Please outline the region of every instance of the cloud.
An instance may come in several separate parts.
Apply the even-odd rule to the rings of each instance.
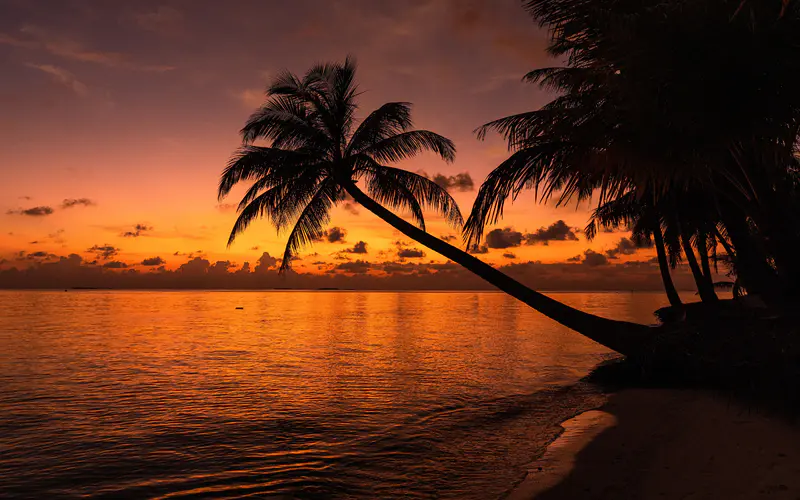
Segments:
[[[207,272],[214,275],[224,275],[228,274],[229,270],[236,267],[231,261],[217,261],[212,265],[208,267]]]
[[[443,188],[449,191],[453,191],[466,192],[474,190],[474,182],[469,172],[465,172],[449,176],[441,173],[437,173],[431,176],[423,170],[416,172],[431,180]]]
[[[25,258],[28,260],[49,259],[59,258],[55,255],[44,251],[38,251],[36,252],[28,253]]]
[[[6,214],[13,215],[21,215],[38,217],[50,215],[54,213],[54,209],[49,206],[38,206],[27,209],[9,210]]]
[[[128,265],[126,263],[119,261],[112,261],[106,263],[102,266],[103,268],[112,269],[121,269],[128,268]]]
[[[87,85],[82,82],[73,74],[67,70],[53,65],[43,64],[27,63],[26,66],[37,69],[49,75],[52,80],[68,88],[81,97],[86,97],[89,92]]]
[[[414,248],[400,248],[397,254],[400,259],[413,258],[421,258],[425,257],[425,253],[421,250]]]
[[[453,176],[447,176],[443,174],[435,174],[432,181],[449,191],[468,192],[474,190],[474,182],[469,173],[467,171]]]
[[[179,251],[174,252],[172,256],[184,256],[190,259],[197,258],[197,257],[204,258],[206,257],[206,253],[201,250],[196,251],[188,253],[184,253]]]
[[[487,245],[473,245],[472,247],[468,249],[468,253],[473,254],[486,254],[490,251],[489,250]]]
[[[577,241],[578,239],[573,227],[568,226],[563,220],[559,220],[547,227],[542,227],[533,233],[526,234],[524,238],[527,245],[532,245],[540,243],[546,245],[551,241]]]
[[[343,205],[344,210],[345,210],[354,215],[359,216],[360,212],[357,208],[357,204],[354,202],[348,202]]]
[[[249,249],[253,251],[258,251],[260,248],[261,247],[257,245],[252,247]]]
[[[596,252],[588,248],[584,253],[584,257],[582,263],[590,267],[604,266],[609,264],[608,259],[605,255]]]
[[[176,271],[184,275],[203,275],[207,273],[207,271],[210,266],[210,262],[202,257],[195,257],[183,264]]]
[[[244,107],[252,109],[253,108],[259,108],[265,103],[265,97],[264,90],[262,89],[249,88],[233,92],[233,97],[241,103]]]
[[[106,67],[149,72],[162,72],[175,69],[171,66],[141,64],[130,60],[128,56],[120,53],[95,50],[85,47],[80,42],[66,38],[57,36],[38,26],[26,25],[20,31],[29,38],[22,39],[6,35],[0,36],[0,43],[22,48],[43,50],[53,55],[70,60],[101,65]]]
[[[93,253],[100,259],[104,260],[108,260],[112,258],[118,254],[120,250],[119,248],[116,248],[108,244],[101,245],[95,245],[85,251],[88,253]]]
[[[337,265],[332,269],[335,270],[342,271],[346,273],[361,274],[367,273],[371,267],[371,263],[366,261],[361,260],[357,260],[352,262],[345,262]]]
[[[578,239],[573,229],[562,220],[560,220],[547,227],[543,227],[532,233],[524,234],[510,227],[494,229],[487,234],[485,240],[487,247],[491,249],[503,249],[517,247],[524,243],[530,245],[540,243],[546,245],[551,241],[562,241],[569,240],[574,241]]]
[[[576,262],[578,263],[582,261],[583,257],[581,254],[574,256],[567,259],[567,262]]]
[[[342,251],[346,253],[361,254],[367,254],[367,243],[363,241],[359,241],[351,248]]]
[[[601,231],[604,233],[628,232],[632,229],[625,224],[621,224],[620,226],[616,227],[601,227]]]
[[[284,288],[309,289],[328,287],[368,290],[487,290],[493,287],[452,262],[440,263],[416,261],[371,263],[363,260],[339,263],[336,267],[319,260],[314,274],[299,271],[280,275],[275,268],[258,273],[252,272],[248,264],[235,271],[231,261],[218,261],[212,265],[207,259],[196,257],[173,271],[161,266],[137,270],[128,262],[126,267],[111,269],[95,262],[85,262],[78,254],[62,257],[43,252],[33,255],[29,260],[23,250],[21,261],[16,252],[13,263],[6,261],[0,270],[0,288],[41,288],[62,289],[75,286],[106,287],[125,289],[254,289]],[[644,262],[631,262],[593,266],[571,263],[548,264],[513,260],[499,266],[500,270],[522,283],[549,290],[663,290],[657,265]],[[674,272],[675,285],[681,290],[694,290],[694,280],[684,266]]]
[[[223,213],[227,213],[234,212],[237,210],[238,206],[237,204],[226,203],[223,203],[216,205],[217,210]]]
[[[508,227],[503,229],[494,229],[487,234],[485,241],[488,248],[498,249],[502,249],[520,246],[523,239],[523,235],[521,232],[515,231],[512,228]]]
[[[36,48],[38,44],[35,42],[23,40],[19,38],[6,34],[0,32],[0,44],[6,45],[19,48],[25,48],[29,49]]]
[[[639,249],[647,247],[649,245],[638,245],[632,240],[626,237],[622,237],[618,242],[615,247],[610,249],[605,252],[606,256],[611,259],[618,259],[620,255],[634,255]]]
[[[271,256],[268,252],[264,252],[259,259],[257,264],[255,268],[255,273],[265,273],[270,269],[276,267],[279,262],[279,259]]]
[[[516,259],[517,257],[514,253],[508,252],[502,254],[503,257],[509,259]]]
[[[90,206],[94,206],[97,204],[93,200],[86,198],[80,198],[76,199],[64,199],[61,204],[61,208],[64,209],[72,208],[78,206],[84,206],[88,207]]]
[[[324,233],[324,238],[330,243],[344,243],[346,237],[347,231],[340,227],[332,227]]]
[[[141,263],[141,265],[146,266],[158,266],[166,264],[166,262],[160,257],[151,257],[153,258],[148,258],[144,259]]]
[[[147,232],[152,231],[153,227],[142,224],[136,224],[133,231],[127,231],[119,235],[123,237],[128,237],[135,238],[143,235]]]
[[[441,240],[449,243],[455,241],[459,238],[455,235],[441,235],[440,238]]]
[[[50,233],[46,236],[46,238],[53,241],[54,243],[61,244],[65,243],[65,241],[63,237],[64,232],[66,231],[63,229],[59,229],[54,232]]]

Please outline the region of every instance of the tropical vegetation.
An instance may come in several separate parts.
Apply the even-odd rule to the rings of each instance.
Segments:
[[[681,305],[669,284],[667,265],[683,259],[689,264],[703,302],[716,302],[710,260],[717,261],[716,248],[721,245],[739,287],[771,304],[783,304],[800,293],[800,261],[793,256],[800,234],[798,217],[798,130],[800,119],[800,49],[800,2],[787,0],[758,2],[736,0],[670,1],[529,0],[524,7],[551,33],[550,54],[566,62],[563,66],[533,70],[524,78],[556,93],[556,97],[540,109],[496,120],[479,129],[479,137],[496,130],[506,138],[513,154],[490,174],[481,188],[464,232],[472,245],[480,240],[484,227],[500,219],[505,201],[531,187],[542,200],[555,199],[557,203],[594,198],[599,203],[587,232],[590,237],[598,227],[630,226],[640,239],[654,238],[671,304]]]
[[[689,374],[695,379],[756,388],[788,388],[781,396],[796,399],[800,349],[796,343],[800,266],[795,250],[800,237],[800,133],[800,3],[796,0],[674,0],[525,0],[524,7],[550,34],[549,53],[563,65],[531,71],[525,79],[555,93],[555,98],[539,109],[499,119],[478,129],[479,138],[496,131],[507,140],[512,155],[492,171],[482,185],[464,230],[468,244],[479,243],[485,227],[501,219],[505,203],[530,188],[538,198],[562,204],[577,200],[597,203],[586,233],[590,237],[600,228],[629,227],[638,242],[654,241],[665,287],[677,321],[652,330],[647,348],[638,352],[638,364],[645,370]],[[690,266],[702,303],[681,305],[668,270],[682,259]],[[720,262],[736,278],[733,301],[718,301],[710,270]]]
[[[585,232],[590,238],[601,228],[630,228],[637,243],[654,245],[667,296],[675,312],[672,323],[656,328],[602,318],[575,309],[528,288],[469,253],[426,233],[423,211],[430,208],[458,226],[463,219],[451,195],[427,178],[389,165],[427,150],[450,162],[456,153],[451,141],[430,131],[413,130],[409,103],[386,103],[356,124],[357,92],[354,61],[316,66],[301,77],[286,71],[268,87],[265,104],[252,115],[242,130],[243,144],[222,174],[218,192],[221,199],[238,183],[248,183],[229,242],[262,215],[290,233],[281,269],[288,269],[299,248],[322,237],[332,207],[349,196],[405,235],[444,256],[558,322],[647,366],[728,377],[751,366],[800,367],[800,352],[792,348],[796,321],[791,317],[800,291],[800,262],[794,249],[800,238],[800,159],[800,1],[692,0],[528,0],[523,6],[551,35],[548,51],[564,65],[534,70],[524,78],[555,93],[553,100],[539,109],[501,118],[478,129],[478,137],[497,131],[506,139],[512,154],[484,180],[463,231],[466,249],[479,245],[486,227],[501,220],[505,203],[530,189],[539,200],[590,201],[597,204]],[[702,301],[699,307],[682,304],[670,276],[670,268],[683,260],[689,265]],[[745,303],[718,300],[711,270],[723,265],[736,279],[735,295],[749,294]],[[412,224],[396,214],[397,209],[411,214]]]

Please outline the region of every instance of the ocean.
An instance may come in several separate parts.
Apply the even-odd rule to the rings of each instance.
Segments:
[[[555,323],[504,294],[487,292],[227,291],[0,291],[0,498],[441,498],[482,499],[501,498],[524,476],[524,469],[558,433],[560,422],[603,401],[601,391],[580,379],[613,353]],[[593,314],[652,324],[652,311],[667,303],[662,293],[551,293],[553,297]]]

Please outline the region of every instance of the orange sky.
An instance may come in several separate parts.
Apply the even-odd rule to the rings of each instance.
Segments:
[[[456,141],[458,160],[450,166],[428,155],[397,166],[447,176],[467,172],[477,184],[508,154],[501,139],[477,141],[472,130],[491,119],[535,108],[547,101],[549,95],[519,80],[529,70],[551,64],[544,51],[545,35],[525,14],[517,0],[303,1],[290,2],[177,0],[129,2],[0,0],[0,64],[4,77],[0,82],[0,207],[4,230],[0,236],[0,268],[36,266],[73,253],[95,266],[111,265],[148,272],[156,266],[142,266],[143,260],[159,257],[171,271],[199,256],[209,262],[230,261],[234,270],[249,262],[252,269],[264,252],[280,257],[284,240],[265,222],[255,224],[228,250],[225,243],[236,214],[216,201],[217,178],[238,141],[237,131],[262,99],[262,89],[269,78],[284,67],[300,73],[317,60],[340,60],[348,53],[358,58],[363,114],[388,101],[413,101],[416,126],[438,132]],[[649,249],[613,255],[624,233],[602,234],[591,243],[580,234],[587,221],[587,210],[537,205],[529,194],[508,209],[501,225],[525,234],[562,220],[576,231],[580,239],[494,249],[480,257],[497,265],[534,261],[561,265],[591,249],[602,256],[572,261],[572,268],[592,264],[625,270],[614,264],[652,259]],[[398,233],[360,207],[353,212],[337,207],[332,225],[346,230],[344,241],[314,245],[295,266],[299,272],[344,272],[333,268],[348,261],[429,263],[445,261],[426,249],[424,257],[399,258]],[[469,211],[476,191],[452,192],[465,214]],[[428,231],[439,236],[457,234],[433,218]],[[360,241],[366,242],[367,253],[346,253]],[[108,252],[88,250],[108,246]],[[225,202],[237,203],[235,194]]]

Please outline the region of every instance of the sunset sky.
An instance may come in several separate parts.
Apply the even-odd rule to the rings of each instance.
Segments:
[[[518,0],[276,1],[223,1],[175,0],[123,2],[64,0],[0,0],[0,103],[0,205],[3,232],[0,236],[0,269],[55,268],[57,264],[93,268],[113,282],[112,272],[164,273],[180,269],[202,273],[253,270],[261,260],[264,271],[282,254],[284,238],[265,222],[256,223],[228,250],[225,242],[236,215],[231,206],[240,190],[221,204],[215,199],[218,175],[239,143],[238,132],[251,111],[262,102],[264,85],[282,68],[301,73],[316,61],[341,60],[349,53],[358,59],[363,114],[388,101],[413,101],[416,126],[443,134],[455,141],[459,155],[453,165],[428,155],[397,166],[434,175],[469,174],[476,186],[509,153],[498,136],[479,142],[473,129],[492,119],[537,108],[552,96],[519,80],[528,70],[552,64],[545,53],[546,35],[524,12]],[[530,193],[509,207],[497,233],[482,258],[498,266],[542,266],[557,275],[581,276],[582,283],[612,283],[641,276],[624,287],[658,288],[657,269],[650,262],[654,252],[627,247],[624,233],[602,234],[590,243],[581,235],[588,218],[587,207],[556,208],[535,203]],[[336,208],[329,239],[308,249],[294,267],[300,274],[402,276],[397,287],[414,287],[408,275],[435,274],[445,260],[406,240],[362,207]],[[463,184],[451,189],[463,212],[468,213],[476,192]],[[438,236],[457,236],[458,232],[432,217],[428,230]]]

